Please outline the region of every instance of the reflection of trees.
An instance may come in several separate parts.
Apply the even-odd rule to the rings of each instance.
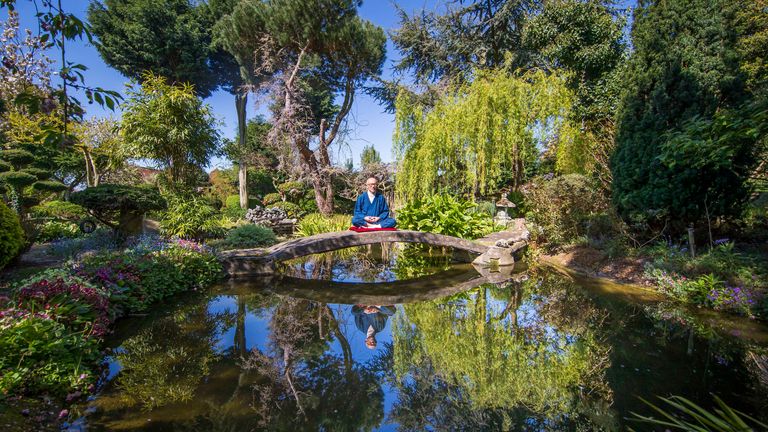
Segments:
[[[412,279],[450,269],[454,262],[451,249],[436,248],[420,244],[382,243],[342,249],[332,252],[317,254],[299,258],[284,263],[285,273],[295,277],[336,281],[357,280],[368,283]]]
[[[450,253],[442,248],[436,248],[423,244],[404,244],[402,248],[398,251],[397,258],[394,264],[393,272],[396,276],[398,280],[403,280],[417,278],[449,269],[454,262]]]
[[[222,329],[222,323],[226,321],[222,316],[207,314],[206,303],[181,307],[171,315],[157,319],[151,326],[143,329],[123,342],[122,348],[115,356],[121,367],[121,371],[116,380],[116,385],[119,390],[123,403],[129,406],[141,405],[145,408],[153,408],[176,402],[188,401],[193,397],[196,389],[204,377],[208,375],[210,365],[215,357],[213,347],[217,336]]]
[[[598,421],[584,419],[582,414],[597,407],[596,402],[609,405],[610,395],[603,380],[603,373],[608,364],[608,350],[599,341],[588,325],[571,325],[563,329],[548,321],[542,311],[555,306],[555,302],[548,302],[546,295],[524,295],[515,288],[491,291],[490,287],[484,286],[448,301],[430,302],[405,306],[406,317],[397,316],[393,323],[394,355],[394,372],[401,397],[393,412],[393,417],[407,429],[466,429],[519,424],[569,424]],[[581,322],[593,320],[588,311],[581,307]],[[602,423],[611,424],[610,414]],[[571,304],[574,309],[584,305],[580,303]],[[500,302],[491,297],[507,299]],[[609,402],[599,402],[601,397]]]
[[[284,298],[274,310],[270,324],[270,347],[267,351],[253,350],[244,367],[259,373],[260,378],[254,388],[255,407],[263,426],[270,430],[369,430],[377,426],[383,417],[383,392],[373,373],[363,365],[353,364],[349,344],[341,331],[332,311],[328,306],[304,300]],[[340,357],[326,352],[333,337],[341,344],[343,355]]]

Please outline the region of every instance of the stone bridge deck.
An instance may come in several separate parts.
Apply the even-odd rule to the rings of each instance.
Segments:
[[[275,272],[275,263],[308,255],[357,246],[387,242],[422,243],[440,247],[449,247],[470,252],[478,255],[482,255],[488,252],[490,247],[480,243],[444,235],[407,230],[379,231],[359,233],[352,231],[346,231],[327,233],[290,240],[273,246],[267,249],[245,249],[221,252],[219,256],[227,273],[231,276],[270,274]]]

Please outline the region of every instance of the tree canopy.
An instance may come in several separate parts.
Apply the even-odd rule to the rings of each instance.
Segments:
[[[199,96],[206,97],[219,86],[221,77],[216,73],[218,65],[214,64],[217,59],[211,58],[211,28],[213,24],[197,2],[186,0],[106,0],[89,4],[88,17],[94,33],[100,39],[97,48],[106,62],[127,77],[139,80],[147,70],[166,78],[172,83],[191,83]]]
[[[206,105],[193,93],[192,86],[188,84],[170,84],[165,78],[151,74],[145,75],[141,88],[129,90],[122,121],[122,132],[127,147],[133,157],[153,160],[159,166],[167,170],[169,178],[175,183],[194,183],[198,176],[199,170],[207,165],[211,157],[216,153],[220,139],[210,107]]]
[[[493,71],[479,71],[474,82],[463,84],[443,98],[431,109],[426,108],[404,91],[398,96],[394,148],[399,167],[396,180],[396,191],[405,201],[440,192],[471,195],[494,194],[508,182],[518,187],[539,156],[538,146],[556,137],[563,138],[563,133],[576,133],[575,128],[566,128],[573,97],[562,76],[538,71],[524,73],[517,77],[501,69]]]

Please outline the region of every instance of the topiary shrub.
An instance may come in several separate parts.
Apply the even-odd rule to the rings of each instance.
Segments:
[[[17,256],[24,246],[25,242],[24,232],[19,219],[17,215],[0,200],[0,270]]]
[[[270,228],[259,225],[254,225],[248,224],[232,229],[221,244],[224,249],[249,248],[264,246],[269,246],[278,242],[275,234]]]
[[[282,201],[282,196],[278,193],[270,193],[266,195],[265,195],[262,201],[265,206],[271,206],[271,205]]]
[[[30,209],[33,216],[42,217],[51,217],[65,219],[77,219],[85,217],[87,214],[85,208],[72,202],[57,200],[47,201],[35,206]]]
[[[71,194],[71,201],[88,209],[93,216],[123,236],[141,232],[141,218],[144,213],[155,210],[161,210],[166,208],[166,201],[156,188],[144,186],[135,186],[108,184],[104,184]]]

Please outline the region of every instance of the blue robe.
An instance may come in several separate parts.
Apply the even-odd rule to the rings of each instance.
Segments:
[[[396,223],[394,218],[389,217],[389,210],[385,197],[379,192],[377,192],[372,203],[369,199],[366,191],[357,198],[354,213],[352,220],[352,225],[362,227],[366,226],[365,216],[375,216],[381,219],[374,224],[379,224],[383,228],[390,228],[395,227]]]

